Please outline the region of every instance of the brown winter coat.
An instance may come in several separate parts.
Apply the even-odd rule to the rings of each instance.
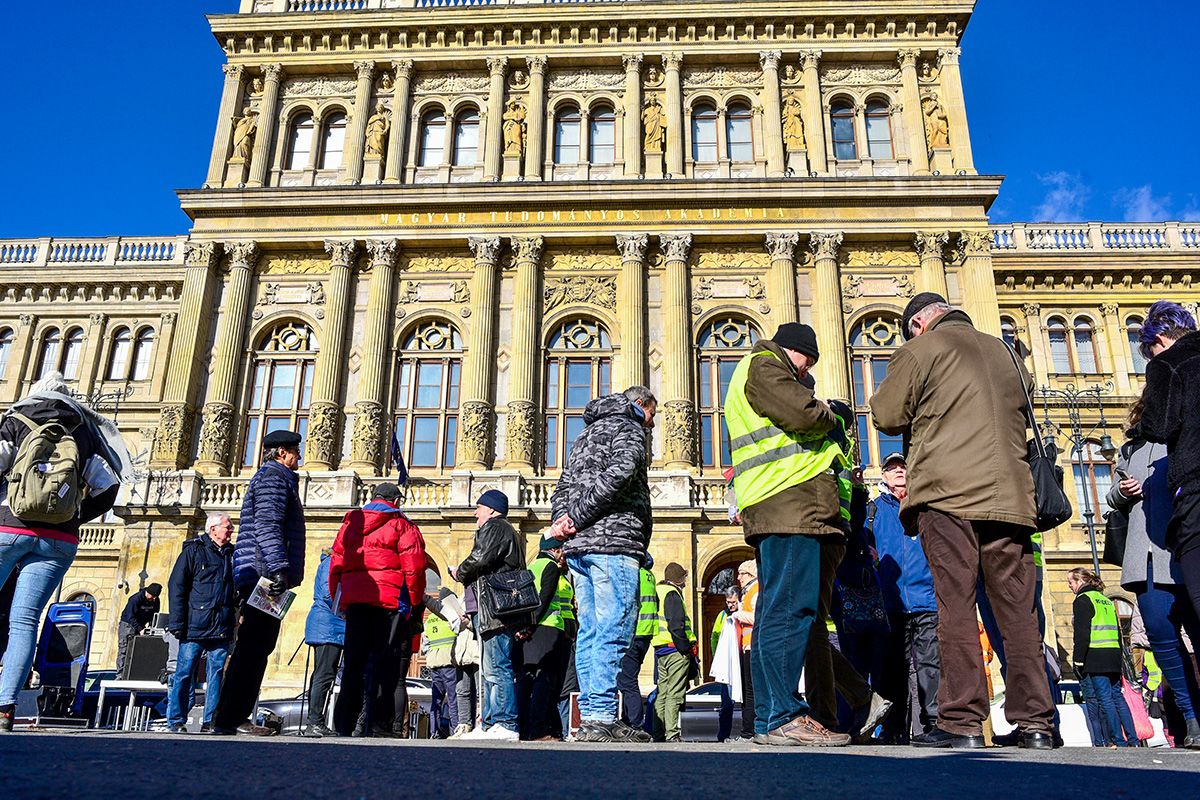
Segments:
[[[746,394],[750,406],[785,431],[812,436],[824,435],[835,427],[836,417],[830,408],[800,383],[798,375],[782,348],[770,341],[759,341],[751,352],[771,351],[778,358],[760,357],[753,360],[747,377]],[[836,479],[832,473],[826,472],[741,511],[745,538],[769,534],[803,534],[814,535],[843,533]]]
[[[928,508],[971,521],[1001,521],[1032,528],[1036,519],[1032,477],[1026,460],[1027,427],[1024,414],[1025,398],[1021,382],[1032,383],[1022,364],[1020,376],[1003,341],[976,330],[964,313],[953,310],[934,322],[929,331],[905,344],[891,359],[886,378],[870,401],[875,427],[890,435],[904,434],[907,449],[908,494],[901,507],[901,518],[908,530],[915,530],[916,512]]]

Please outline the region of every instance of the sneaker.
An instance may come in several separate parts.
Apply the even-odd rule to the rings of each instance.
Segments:
[[[516,742],[520,740],[519,733],[502,725],[493,725],[482,738],[487,741]]]
[[[453,740],[462,738],[473,731],[473,726],[466,724],[459,724],[454,730],[448,738]]]
[[[0,706],[0,732],[12,732],[15,714],[15,704],[12,705]]]
[[[613,741],[612,732],[609,730],[611,723],[607,725],[603,723],[586,721],[581,723],[580,727],[575,736],[575,741],[586,743],[608,743]]]
[[[809,716],[801,716],[767,733],[767,744],[778,746],[840,747],[850,744],[851,738],[848,734],[840,734],[831,731]]]
[[[1184,749],[1200,750],[1200,722],[1195,718],[1187,719],[1186,726],[1187,724],[1186,733],[1182,745]]]
[[[602,743],[611,742],[644,744],[649,743],[653,740],[650,734],[632,727],[618,720],[609,722],[587,721],[583,723],[575,740],[581,742]]]
[[[653,741],[653,737],[648,733],[641,729],[633,727],[622,721],[618,720],[614,722],[615,734],[614,741],[629,741],[635,743],[645,744]]]
[[[457,738],[464,740],[481,740],[489,738],[484,728],[481,725],[479,728],[475,728],[464,733]]]
[[[168,725],[167,732],[175,734],[188,734],[187,728],[185,724],[175,724],[173,725]]]
[[[752,738],[752,742],[755,744],[764,745],[769,745],[770,743],[768,734],[763,734],[755,733]]]
[[[873,692],[867,705],[856,711],[852,733],[855,743],[862,743],[872,737],[876,728],[882,721],[894,704]]]
[[[335,732],[322,723],[308,724],[301,730],[301,736],[308,738],[319,738],[332,737],[336,736]]]
[[[213,729],[211,723],[207,722],[203,722],[200,728],[200,733],[205,734],[211,733]]]
[[[725,739],[724,742],[728,744],[747,744],[752,742],[754,738],[749,738],[739,735],[737,736],[732,736]]]
[[[267,737],[276,735],[277,731],[273,728],[257,725],[248,721],[238,726],[236,730],[236,735],[247,735],[261,737]]]

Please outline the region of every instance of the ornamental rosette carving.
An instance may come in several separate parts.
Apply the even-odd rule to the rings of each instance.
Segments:
[[[501,246],[501,241],[500,237],[468,237],[468,243],[469,247],[474,256],[476,261],[487,262],[494,264],[498,259]]]
[[[799,233],[792,233],[767,233],[765,239],[765,245],[773,261],[785,260],[793,263],[796,249],[799,244]]]
[[[695,463],[696,413],[692,403],[686,400],[674,400],[666,403],[664,409],[664,422],[665,432],[664,441],[667,461],[676,462]]]
[[[616,277],[573,276],[562,278],[553,278],[546,281],[544,292],[544,309],[548,312],[565,305],[589,304],[609,310],[615,309],[617,292]]]
[[[837,259],[839,250],[844,240],[844,234],[840,232],[833,233],[815,233],[811,235],[810,248],[816,258],[830,258]]]
[[[544,247],[544,238],[540,236],[532,237],[513,237],[510,242],[516,261],[537,264],[541,259]]]
[[[632,261],[643,262],[648,248],[649,238],[648,234],[617,234],[616,239],[616,245],[623,261]]]
[[[191,444],[194,422],[194,412],[184,405],[165,405],[161,410],[159,422],[154,435],[151,448],[153,463],[166,464],[175,469],[183,468],[189,459],[186,450]]]
[[[666,261],[687,261],[692,247],[693,239],[692,234],[670,234],[659,236],[659,243]]]
[[[325,240],[324,247],[328,255],[332,266],[341,266],[352,267],[355,261],[357,253],[357,242],[353,240]]]
[[[352,458],[353,462],[369,464],[378,469],[385,423],[382,404],[372,401],[361,401],[355,405],[355,423],[352,435]]]
[[[493,411],[491,404],[483,401],[474,400],[463,403],[459,416],[460,434],[460,462],[489,465],[492,449]]]
[[[232,267],[252,270],[256,264],[261,251],[256,241],[238,241],[226,243],[223,247],[230,257],[230,263]]]
[[[398,239],[389,239],[387,240],[367,240],[366,245],[372,266],[394,267],[400,248]]]
[[[204,407],[202,428],[199,443],[199,460],[227,466],[230,443],[229,436],[233,421],[233,407],[223,403],[211,403]]]
[[[931,258],[943,259],[944,255],[944,250],[948,243],[949,239],[948,233],[942,232],[935,233],[921,232],[914,236],[914,245],[919,256],[923,260]]]
[[[216,255],[216,247],[214,242],[186,242],[184,250],[184,262],[187,267],[209,267],[214,263]]]
[[[508,404],[506,422],[507,460],[511,463],[533,464],[535,449],[535,432],[537,428],[537,411],[534,403],[527,401],[513,401]]]
[[[314,402],[310,408],[306,447],[306,463],[332,466],[337,453],[337,439],[341,424],[340,410],[336,404],[328,402]]]

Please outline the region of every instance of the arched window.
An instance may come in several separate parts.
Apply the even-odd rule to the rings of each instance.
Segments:
[[[60,359],[62,348],[62,334],[57,328],[51,328],[43,333],[41,344],[38,370],[37,375],[39,379],[44,377],[50,373],[60,369]]]
[[[1101,510],[1106,509],[1106,498],[1112,484],[1112,464],[1101,454],[1098,443],[1089,441],[1084,444],[1082,455],[1082,468],[1077,457],[1071,457],[1075,485],[1077,522],[1086,525],[1084,514],[1086,501],[1094,515],[1095,520],[1102,520]]]
[[[347,118],[344,113],[339,112],[330,116],[325,123],[321,152],[320,169],[325,170],[337,169],[341,167],[346,135]]]
[[[902,343],[898,319],[893,314],[877,313],[862,319],[851,331],[850,342],[854,402],[856,417],[860,461],[865,466],[878,465],[889,455],[903,450],[902,436],[890,436],[878,432],[871,423],[869,402],[886,376],[890,357]]]
[[[84,347],[84,333],[82,329],[76,328],[69,332],[66,341],[63,359],[62,372],[66,380],[76,380],[79,376],[79,369]]]
[[[155,336],[153,328],[143,328],[138,334],[134,350],[132,381],[146,381],[150,376],[152,364],[151,360]]]
[[[743,103],[735,103],[728,108],[726,115],[727,156],[732,162],[750,162],[754,161],[752,126],[752,113],[750,107]]]
[[[568,165],[577,164],[580,158],[581,128],[581,117],[578,108],[570,106],[559,111],[555,119],[554,136],[554,160],[556,164]]]
[[[1089,374],[1098,373],[1098,368],[1093,325],[1091,320],[1086,317],[1080,317],[1075,320],[1073,334],[1077,372]]]
[[[458,329],[446,322],[435,320],[420,324],[405,337],[399,354],[394,417],[395,429],[407,466],[417,468],[454,468],[457,439],[457,416],[463,345]]]
[[[418,165],[422,167],[436,167],[442,164],[444,153],[446,134],[446,118],[443,112],[439,109],[426,112],[422,118],[420,130],[420,146],[418,156]]]
[[[610,165],[615,163],[615,138],[616,118],[614,110],[607,106],[602,106],[592,110],[589,121],[589,162],[594,165]]]
[[[1126,323],[1126,331],[1132,364],[1135,372],[1139,374],[1145,374],[1147,361],[1141,350],[1140,336],[1144,320],[1138,316],[1131,316]]]
[[[701,466],[718,470],[732,465],[729,438],[722,412],[725,398],[736,366],[741,359],[759,339],[759,332],[750,322],[737,317],[721,317],[706,326],[698,339],[699,353],[698,384],[699,391],[701,454]]]
[[[1017,332],[1017,327],[1014,321],[1008,317],[1001,317],[1001,329],[1002,339],[1011,347],[1015,349],[1018,347]]]
[[[480,117],[477,110],[470,108],[459,112],[455,124],[455,130],[453,160],[453,165],[461,167],[472,167],[478,163]]]
[[[257,343],[252,374],[252,385],[246,417],[241,467],[252,470],[259,465],[262,437],[267,433],[278,430],[292,430],[306,437],[317,351],[316,337],[308,326],[301,322],[290,321],[279,323],[262,335]],[[301,455],[305,445],[301,442]]]
[[[7,369],[12,348],[15,336],[12,329],[6,329],[0,330],[0,379],[3,379]]]
[[[854,105],[848,100],[842,99],[834,102],[831,107],[831,125],[835,160],[856,160],[858,156],[855,129],[855,112]]]
[[[303,170],[308,168],[313,145],[315,125],[311,114],[305,113],[296,117],[293,122],[289,138],[289,143],[287,165],[287,170]]]
[[[1073,372],[1068,339],[1068,331],[1065,321],[1058,317],[1053,317],[1047,321],[1047,329],[1053,372],[1064,374]]]
[[[557,468],[564,464],[574,441],[584,427],[583,409],[592,399],[611,393],[612,346],[610,336],[602,324],[586,318],[574,318],[557,326],[548,343],[545,367],[545,448],[544,463],[547,468]]]
[[[132,348],[132,335],[129,328],[122,327],[115,332],[110,352],[107,374],[108,380],[127,380],[129,372],[130,356]]]
[[[867,102],[866,113],[866,127],[868,143],[868,151],[872,159],[890,160],[894,157],[893,151],[890,108],[887,102],[881,99],[874,99]]]
[[[700,104],[693,109],[692,122],[692,153],[694,162],[709,163],[714,163],[718,161],[718,115],[715,107],[708,104]]]

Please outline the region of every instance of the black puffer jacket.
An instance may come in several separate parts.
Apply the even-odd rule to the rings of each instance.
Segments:
[[[490,613],[492,605],[484,579],[488,576],[525,567],[524,553],[515,530],[506,518],[496,517],[487,522],[477,530],[472,551],[458,566],[455,578],[465,585],[477,584],[475,590],[478,601],[478,633],[481,635],[507,629],[511,631],[519,630],[533,623],[532,616],[500,620]]]
[[[1141,433],[1148,441],[1168,444],[1168,479],[1171,489],[1182,489],[1186,495],[1200,491],[1200,332],[1192,332],[1179,339],[1173,346],[1150,360],[1146,369],[1145,408],[1140,424]]]
[[[552,498],[552,519],[569,515],[578,533],[564,544],[566,555],[606,554],[631,556],[643,563],[652,533],[651,507],[648,480],[647,433],[640,412],[629,399],[619,394],[595,399],[587,405],[584,415],[586,427],[573,444],[567,465],[558,482]]]
[[[205,534],[185,542],[181,553],[176,562],[168,583],[169,613],[168,629],[182,641],[227,640],[232,637],[236,621],[237,602],[233,578],[233,544],[219,547]]]

